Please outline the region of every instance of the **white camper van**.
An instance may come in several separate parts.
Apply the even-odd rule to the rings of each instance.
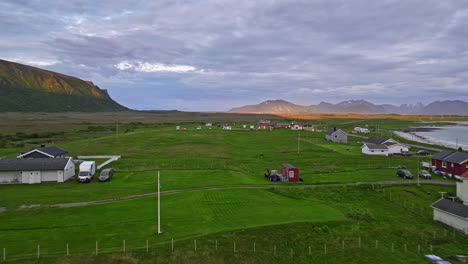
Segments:
[[[93,177],[95,173],[96,168],[95,161],[85,161],[80,164],[80,170],[78,176],[78,181],[84,183],[90,182]]]

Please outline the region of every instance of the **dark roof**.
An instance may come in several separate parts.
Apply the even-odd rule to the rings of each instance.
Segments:
[[[454,151],[448,150],[443,150],[437,153],[432,156],[432,159],[441,160],[442,160],[446,157],[454,153]]]
[[[446,150],[444,150],[432,156],[432,159],[440,160],[454,163],[458,164],[462,164],[464,161],[468,160],[468,153],[456,151]]]
[[[365,143],[365,144],[369,149],[380,150],[387,150],[388,148],[387,146],[383,144],[379,144]]]
[[[326,132],[327,135],[331,135],[336,132],[340,130],[341,129],[333,128],[331,129],[330,129],[327,131]]]
[[[42,147],[20,152],[21,155],[25,154],[34,150],[37,150],[46,153],[55,157],[61,155],[66,154],[69,152],[61,148],[54,146],[48,146],[46,147]]]
[[[440,210],[459,216],[463,218],[468,218],[468,206],[460,203],[454,202],[448,199],[440,199],[440,200],[432,204],[431,206]]]
[[[292,169],[296,168],[296,167],[288,163],[284,163],[282,164],[281,165],[281,166],[287,168],[288,169]]]
[[[33,171],[54,170],[63,170],[71,158],[36,158],[34,159],[0,159],[0,171]]]
[[[389,140],[389,138],[377,136],[373,136],[368,138],[363,142],[365,142],[375,144],[384,144],[382,143],[386,141]]]

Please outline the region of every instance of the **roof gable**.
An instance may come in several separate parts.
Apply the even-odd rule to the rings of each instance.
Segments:
[[[43,147],[32,149],[28,151],[21,151],[19,157],[26,155],[35,151],[38,151],[49,156],[54,157],[66,154],[68,153],[67,151],[63,149],[56,146],[46,146],[48,147]]]
[[[383,137],[377,136],[373,136],[368,138],[363,142],[375,144],[382,144],[390,139],[390,138]]]
[[[375,150],[388,150],[388,147],[386,145],[382,144],[376,144],[368,143],[364,143],[364,147],[365,145],[368,149]]]

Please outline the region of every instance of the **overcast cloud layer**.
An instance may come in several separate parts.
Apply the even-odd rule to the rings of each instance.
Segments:
[[[124,105],[136,109],[165,109],[223,111],[232,107],[258,103],[270,99],[282,99],[305,105],[315,104],[321,101],[336,102],[349,99],[365,99],[375,103],[411,103],[450,99],[468,100],[468,1],[452,0],[424,0],[386,1],[382,0],[324,1],[240,1],[209,0],[205,1],[175,0],[130,1],[108,0],[93,1],[27,0],[2,0],[0,4],[0,58],[40,67],[90,80],[102,88],[108,89],[112,97]]]

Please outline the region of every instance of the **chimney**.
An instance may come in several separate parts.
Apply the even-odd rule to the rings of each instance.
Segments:
[[[41,144],[41,148],[44,148],[45,146],[45,144]]]
[[[336,127],[334,127],[334,131],[337,131]]]

